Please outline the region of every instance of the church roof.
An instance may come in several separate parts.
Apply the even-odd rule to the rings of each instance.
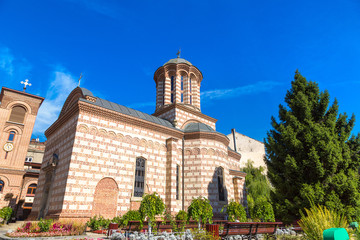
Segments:
[[[168,64],[175,63],[173,64],[185,63],[189,65],[192,65],[190,62],[182,58],[178,58],[180,57],[172,59],[171,59],[162,66],[164,66]]]
[[[96,97],[96,102],[93,102],[82,98],[79,100],[101,107],[121,113],[127,115],[131,116],[151,122],[167,127],[176,129],[175,128],[170,122],[164,119],[159,118],[133,109],[107,100]],[[88,89],[82,88],[81,89],[82,91],[84,96],[89,96],[94,97],[92,93]]]
[[[203,123],[195,122],[185,125],[184,132],[188,133],[193,132],[217,132],[214,129],[207,125]]]

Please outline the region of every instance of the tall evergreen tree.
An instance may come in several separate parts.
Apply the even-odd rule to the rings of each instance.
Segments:
[[[305,207],[310,207],[311,202],[315,204],[320,204],[339,211],[351,219],[360,214],[359,173],[359,160],[360,142],[359,135],[350,137],[355,121],[354,115],[349,119],[346,114],[338,114],[338,104],[336,100],[330,105],[330,97],[328,91],[320,92],[316,82],[307,81],[297,70],[291,88],[287,93],[285,99],[286,107],[279,105],[279,121],[272,117],[272,129],[268,132],[265,140],[266,154],[266,161],[268,168],[268,176],[275,190],[272,193],[272,199],[277,217],[288,222],[300,217],[299,211]]]

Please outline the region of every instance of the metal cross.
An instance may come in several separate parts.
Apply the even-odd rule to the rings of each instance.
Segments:
[[[83,76],[83,74],[81,73],[79,78],[78,81],[78,87],[80,87],[80,83]]]
[[[25,91],[27,87],[27,86],[31,86],[32,84],[28,82],[30,80],[26,79],[25,81],[21,81],[21,84],[24,84],[23,91],[24,93]]]
[[[181,50],[180,48],[177,53],[177,58],[180,58]]]

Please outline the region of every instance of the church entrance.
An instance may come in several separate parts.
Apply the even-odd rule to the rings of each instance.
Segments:
[[[114,179],[110,178],[102,178],[104,179],[100,180],[96,187],[94,197],[92,211],[92,216],[99,215],[104,216],[102,217],[107,218],[111,219],[117,215],[117,205],[118,191],[118,187]]]

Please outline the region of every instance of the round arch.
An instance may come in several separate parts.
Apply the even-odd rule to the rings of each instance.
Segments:
[[[118,192],[119,192],[117,183],[114,179],[109,177],[105,177],[99,181],[95,189],[94,198],[92,208],[92,216],[99,215],[103,216],[105,218],[111,219],[116,216],[117,216],[117,208]]]
[[[10,110],[14,107],[16,106],[20,106],[25,108],[26,112],[27,113],[31,114],[32,113],[30,105],[25,102],[19,101],[12,101],[14,102],[10,102],[6,107],[6,109]]]

